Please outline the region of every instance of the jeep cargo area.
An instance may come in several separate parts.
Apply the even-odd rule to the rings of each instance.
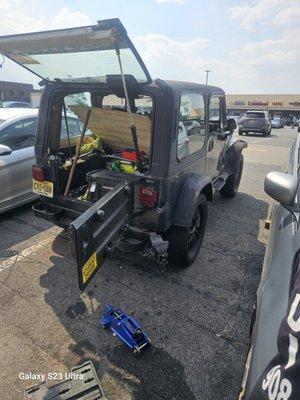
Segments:
[[[194,262],[199,252],[205,231],[207,216],[207,202],[212,200],[214,193],[218,192],[225,197],[234,197],[238,191],[243,169],[243,150],[247,145],[244,141],[234,139],[232,134],[236,126],[235,121],[226,117],[225,92],[218,87],[176,81],[151,80],[149,73],[119,19],[100,21],[94,26],[0,37],[0,52],[40,77],[43,90],[40,104],[35,147],[36,163],[33,167],[33,192],[40,194],[41,202],[33,207],[36,215],[69,230],[71,241],[71,248],[77,262],[80,289],[84,289],[105,259],[116,246],[125,251],[141,251],[164,263],[167,257],[183,267]]]

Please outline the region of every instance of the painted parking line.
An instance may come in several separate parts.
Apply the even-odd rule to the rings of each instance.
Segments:
[[[31,254],[44,247],[53,241],[53,237],[54,236],[50,235],[45,238],[46,239],[40,240],[37,241],[37,242],[14,255],[10,257],[3,260],[0,259],[0,273],[5,270],[15,265],[16,263],[21,261],[27,257]]]
[[[251,150],[257,152],[265,152],[269,151],[265,149],[253,148],[249,147],[245,150],[247,151]]]
[[[251,142],[253,144],[258,143],[265,140],[270,140],[275,138],[275,135],[274,137],[264,138]]]

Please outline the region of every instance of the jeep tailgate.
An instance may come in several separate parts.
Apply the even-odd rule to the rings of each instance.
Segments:
[[[70,228],[71,237],[73,242],[72,245],[75,251],[77,262],[79,287],[82,292],[94,276],[103,263],[108,254],[113,241],[117,239],[122,227],[129,219],[131,212],[133,201],[133,196],[129,184],[124,180],[118,184],[75,220],[71,223]]]

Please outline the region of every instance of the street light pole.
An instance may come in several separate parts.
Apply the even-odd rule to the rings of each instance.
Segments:
[[[206,86],[208,83],[208,76],[211,71],[209,70],[205,70],[206,74]]]

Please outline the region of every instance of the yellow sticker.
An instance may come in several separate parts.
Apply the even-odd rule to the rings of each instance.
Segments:
[[[97,258],[96,253],[93,253],[86,263],[85,264],[82,269],[82,273],[83,283],[85,283],[89,278],[95,270],[97,267]]]

